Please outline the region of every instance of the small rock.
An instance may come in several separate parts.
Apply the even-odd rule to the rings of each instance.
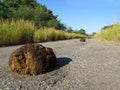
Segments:
[[[22,86],[23,85],[21,85],[17,87],[16,90],[21,90]]]
[[[80,38],[80,42],[85,42],[86,40],[86,38]]]

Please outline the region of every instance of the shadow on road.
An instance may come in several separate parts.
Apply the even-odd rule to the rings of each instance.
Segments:
[[[59,69],[64,66],[68,64],[72,61],[70,58],[66,57],[59,57],[61,58],[57,58],[57,63],[54,69],[55,70]]]

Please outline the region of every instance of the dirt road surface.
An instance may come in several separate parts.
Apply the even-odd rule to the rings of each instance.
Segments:
[[[17,74],[13,74],[10,72],[8,63],[10,54],[16,49],[20,47],[22,45],[5,47],[0,47],[0,90],[120,90],[120,46],[112,44],[102,42],[96,39],[90,39],[85,42],[80,42],[79,39],[74,39],[72,40],[68,40],[51,42],[41,43],[44,46],[53,48],[54,51],[57,57],[57,64],[53,71],[40,75],[34,76],[24,75],[22,76]]]

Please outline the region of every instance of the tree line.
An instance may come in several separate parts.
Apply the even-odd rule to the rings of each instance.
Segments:
[[[58,29],[64,29],[67,27],[63,26],[65,25],[61,23],[60,20],[57,20],[58,15],[57,17],[57,15],[53,15],[53,12],[51,10],[47,9],[48,8],[44,5],[40,4],[35,0],[0,0],[0,19],[2,19],[17,20],[21,18],[23,19],[32,21],[36,27],[52,27]]]
[[[0,0],[0,19],[9,20],[17,20],[22,18],[22,19],[31,21],[32,22],[33,22],[36,27],[39,28],[44,27],[42,28],[46,27],[50,27],[61,30],[65,30],[65,31],[78,33],[82,34],[86,34],[86,31],[83,29],[81,29],[78,31],[73,30],[71,27],[66,27],[66,25],[62,23],[61,22],[61,21],[57,19],[58,16],[57,15],[53,15],[53,12],[46,7],[46,6],[39,3],[35,0]]]

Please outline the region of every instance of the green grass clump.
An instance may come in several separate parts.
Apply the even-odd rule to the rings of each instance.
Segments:
[[[7,21],[1,20],[0,23],[0,45],[9,45],[18,44],[32,42],[33,41],[34,27],[34,26],[31,22],[27,21],[20,19],[22,20],[15,21],[11,21],[5,20]]]
[[[119,24],[114,24],[112,27],[108,28],[105,29],[95,35],[95,37],[99,38],[103,40],[109,41],[120,42],[120,24],[118,23]]]

